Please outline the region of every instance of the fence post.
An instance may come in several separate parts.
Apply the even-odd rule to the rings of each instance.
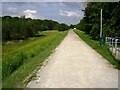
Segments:
[[[115,57],[116,55],[117,47],[117,43],[118,39],[115,39]]]
[[[110,45],[110,36],[109,38],[109,47]]]
[[[112,43],[111,44],[111,40],[112,38],[110,36],[110,47]]]
[[[113,45],[114,41],[113,43],[114,38],[112,38],[112,55],[114,53],[114,49]]]
[[[106,36],[105,41],[106,47],[108,43],[107,38]]]

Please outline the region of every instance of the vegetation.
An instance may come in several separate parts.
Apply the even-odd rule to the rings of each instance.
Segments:
[[[109,53],[109,51],[106,47],[105,45],[100,46],[99,43],[99,41],[91,39],[93,37],[89,36],[91,35],[85,34],[85,32],[78,30],[74,30],[75,33],[89,45],[99,53],[107,60],[112,64],[116,67],[114,68],[116,68],[120,69],[120,64],[119,66],[120,61],[116,60],[112,55],[110,51]]]
[[[21,41],[20,40],[16,40],[9,42],[4,42],[3,49],[3,82],[3,88],[15,88],[19,87],[21,88],[25,87],[26,83],[32,78],[32,76],[26,80],[25,80],[27,76],[29,76],[36,68],[39,69],[42,64],[42,63],[52,52],[52,51],[66,35],[67,33],[67,31],[62,32],[54,31],[45,31],[41,33],[45,36],[39,37],[29,38],[29,39]]]
[[[3,50],[2,57],[2,73],[3,87],[6,88],[10,88],[18,87],[23,81],[33,70],[42,65],[41,63],[52,53],[52,51],[59,43],[65,36],[67,33],[68,32],[64,30],[69,30],[69,26],[65,24],[61,24],[55,21],[51,20],[43,20],[37,19],[25,18],[25,16],[20,17],[3,16],[5,17],[1,17],[0,19],[2,19],[2,41],[3,39],[2,46],[3,44],[2,52]],[[58,32],[60,31],[64,31],[65,32]]]
[[[65,24],[61,23],[63,24],[59,24],[58,29],[58,31],[64,31],[69,29],[69,26]]]
[[[120,69],[120,65],[117,63],[120,63],[120,62],[115,59],[104,45],[100,47],[98,42],[100,30],[100,9],[103,9],[103,39],[107,36],[114,37],[120,37],[120,2],[112,2],[108,3],[102,2],[91,2],[93,3],[88,3],[86,8],[85,9],[85,17],[78,24],[74,25],[71,24],[70,27],[68,25],[61,23],[61,24],[55,21],[51,20],[45,20],[35,19],[25,18],[25,16],[19,17],[21,18],[8,16],[1,17],[0,19],[2,18],[2,40],[5,41],[1,44],[3,44],[3,50],[2,59],[3,59],[2,63],[3,67],[2,68],[2,72],[3,88],[8,88],[25,87],[25,84],[30,80],[25,80],[25,78],[29,75],[37,68],[37,70],[41,66],[43,61],[52,53],[52,51],[59,43],[65,36],[68,32],[64,30],[68,30],[70,28],[76,28],[81,30],[75,30],[75,34],[76,32],[82,39],[99,53],[118,69]],[[64,32],[59,32],[59,31],[63,31]],[[54,31],[51,30],[56,30]]]
[[[76,25],[73,26],[77,28],[77,29],[85,31],[86,33],[90,35],[93,39],[97,40],[99,39],[100,27],[100,9],[103,9],[103,38],[107,37],[105,36],[116,37],[120,37],[120,21],[119,23],[120,19],[120,2],[108,2],[110,3],[106,2],[108,3],[104,2],[93,2],[95,3],[91,2],[93,3],[88,3],[86,8],[85,9],[85,17]]]
[[[18,40],[22,39],[22,40],[27,38],[29,37],[40,36],[38,35],[39,31],[43,32],[41,31],[52,30],[58,30],[62,31],[61,30],[63,31],[69,29],[69,27],[65,24],[59,24],[58,22],[51,20],[46,20],[34,19],[26,18],[23,16],[19,18],[17,17],[6,16],[2,17],[2,40],[6,41],[7,40]]]
[[[85,15],[82,20],[78,24],[74,25],[74,27],[80,30],[83,30],[81,31],[75,31],[81,38],[93,48],[105,58],[112,64],[115,65],[116,68],[120,69],[120,65],[118,65],[119,61],[118,61],[112,56],[111,52],[107,49],[105,45],[104,45],[100,47],[99,44],[99,40],[98,42],[100,35],[100,12],[101,8],[103,11],[102,16],[103,16],[102,21],[103,19],[103,31],[102,36],[103,34],[103,38],[105,41],[105,37],[120,37],[120,21],[119,23],[120,19],[120,2],[108,2],[110,3],[102,2],[91,2],[93,3],[88,3],[87,6],[84,11]],[[83,31],[85,32],[82,32]]]

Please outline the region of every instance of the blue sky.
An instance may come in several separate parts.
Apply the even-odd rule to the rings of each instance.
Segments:
[[[85,8],[86,4],[83,2],[3,2],[2,5],[2,16],[10,15],[11,16],[17,16],[19,17],[25,15],[26,18],[41,19],[51,19],[59,22],[60,23],[65,23],[69,25],[72,24],[76,24],[80,22],[80,21],[84,16],[84,12],[81,11]]]

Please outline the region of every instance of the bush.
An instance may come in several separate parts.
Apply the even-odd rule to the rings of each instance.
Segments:
[[[101,7],[103,10],[103,14],[102,12],[103,16],[102,18],[103,22],[103,38],[107,37],[105,36],[114,37],[120,37],[120,21],[119,23],[120,19],[120,2],[112,2],[106,3],[100,2],[97,2],[93,3],[88,3],[86,8],[85,9],[85,17],[76,25],[78,29],[83,30],[86,32],[86,33],[91,35],[93,39],[98,39],[99,36],[97,35],[100,33],[99,26],[100,28],[100,11]],[[98,23],[99,25],[97,25]],[[84,26],[85,24],[85,28]]]
[[[69,29],[69,26],[65,24],[59,24],[58,29],[58,31],[64,31]]]
[[[23,52],[19,51],[19,52],[8,53],[11,55],[5,55],[3,59],[2,66],[3,64],[2,73],[2,78],[7,77],[5,76],[9,75],[9,73],[11,73],[15,70],[21,65],[23,64],[24,60],[26,60],[28,58],[26,54]],[[12,58],[11,56],[12,54]],[[4,61],[4,59],[5,59],[5,60]]]
[[[36,36],[38,33],[38,31],[42,31],[51,30],[55,29],[55,30],[59,29],[60,31],[67,30],[68,28],[68,26],[64,24],[60,25],[59,27],[59,23],[55,21],[51,20],[42,20],[38,19],[36,20],[28,18],[26,19],[24,16],[20,18],[16,17],[15,17],[6,16],[2,17],[2,40],[17,40],[24,39],[30,37]],[[63,28],[62,26],[63,25]]]
[[[100,34],[99,25],[98,24],[94,24],[92,27],[91,32],[90,30],[90,35],[91,35],[93,39],[97,39],[98,41],[99,37],[99,32]]]

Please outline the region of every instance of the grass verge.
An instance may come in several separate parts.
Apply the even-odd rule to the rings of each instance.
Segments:
[[[120,64],[119,66],[120,61],[116,60],[112,55],[112,54],[105,45],[100,46],[99,43],[99,41],[91,39],[91,37],[89,35],[85,34],[85,32],[78,30],[74,30],[75,33],[82,39],[90,46],[94,49],[100,54],[108,61],[112,64],[115,68],[120,69]]]
[[[42,33],[46,36],[38,38],[34,40],[30,41],[26,43],[27,42],[22,42],[24,43],[19,45],[19,43],[15,44],[13,43],[10,47],[10,45],[3,47],[3,52],[4,56],[3,57],[3,61],[4,63],[8,63],[8,66],[5,66],[9,68],[9,65],[13,64],[13,66],[17,64],[18,65],[17,67],[16,65],[16,70],[15,70],[4,78],[3,81],[3,88],[15,88],[19,87],[20,88],[24,88],[29,80],[25,80],[28,81],[23,83],[23,82],[26,78],[27,77],[37,68],[39,69],[41,66],[43,61],[51,54],[54,49],[67,34],[67,31],[62,32],[54,31],[48,31],[46,32]],[[5,59],[5,55],[8,58],[12,57],[11,58],[15,57],[15,59],[14,60],[10,59]],[[16,56],[16,54],[17,53],[24,53],[22,54],[24,55],[20,56],[21,54]],[[22,59],[22,63],[19,65],[18,66],[19,62],[20,60],[20,63]],[[24,56],[27,58],[21,59]],[[35,75],[32,75],[30,79]],[[5,67],[4,65],[3,68]],[[3,69],[6,70],[8,69]],[[17,52],[15,53],[13,52]],[[4,72],[6,72],[5,70]]]

